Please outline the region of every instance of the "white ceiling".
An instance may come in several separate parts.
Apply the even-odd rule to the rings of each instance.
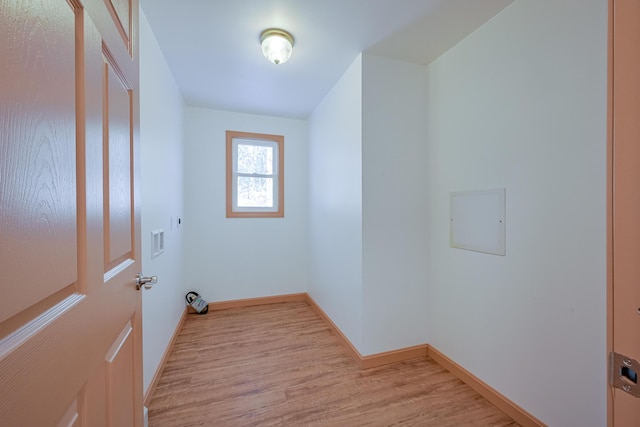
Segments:
[[[188,105],[240,112],[306,119],[361,51],[420,64],[427,64],[493,17],[514,0],[141,0],[142,7],[180,89]],[[261,31],[272,26],[290,31],[295,39],[293,55],[287,63],[274,65],[262,56],[259,40]]]

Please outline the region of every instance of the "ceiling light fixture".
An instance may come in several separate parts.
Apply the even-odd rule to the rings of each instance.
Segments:
[[[291,56],[294,40],[291,34],[283,30],[273,28],[262,31],[260,38],[263,54],[267,59],[275,64],[280,64],[286,62]]]

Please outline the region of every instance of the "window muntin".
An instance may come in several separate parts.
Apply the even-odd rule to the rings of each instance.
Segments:
[[[278,135],[258,134],[243,132],[227,131],[227,217],[284,217],[283,150],[284,137]]]

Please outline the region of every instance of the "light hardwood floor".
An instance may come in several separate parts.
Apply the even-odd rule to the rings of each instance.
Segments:
[[[293,302],[209,312],[205,315],[189,314],[158,384],[149,408],[149,427],[180,426],[400,426],[485,426],[516,427],[517,423],[451,374],[430,359],[418,359],[369,369],[361,370],[339,342],[326,324],[306,302]]]

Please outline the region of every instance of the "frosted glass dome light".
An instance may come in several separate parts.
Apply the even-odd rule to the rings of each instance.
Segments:
[[[292,36],[286,31],[279,29],[268,29],[263,31],[260,38],[263,54],[269,61],[275,64],[280,64],[286,62],[290,57],[292,52],[294,41]]]

